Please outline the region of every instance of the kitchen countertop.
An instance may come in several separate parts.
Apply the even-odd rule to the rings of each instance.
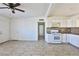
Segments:
[[[51,30],[58,30],[58,33],[64,33],[62,34],[66,33],[70,33],[71,31],[71,29],[70,28],[62,27],[49,27],[51,28],[47,28],[47,33],[50,34],[51,34]]]
[[[58,33],[67,34],[74,34],[79,35],[79,27],[47,27],[47,33],[50,34],[51,34],[51,30],[58,30]]]

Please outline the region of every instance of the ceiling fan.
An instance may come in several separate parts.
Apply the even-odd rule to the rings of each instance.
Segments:
[[[0,9],[11,9],[12,13],[15,13],[15,10],[21,11],[22,12],[26,12],[24,10],[16,8],[17,7],[21,5],[20,3],[2,3],[8,7],[0,7]]]

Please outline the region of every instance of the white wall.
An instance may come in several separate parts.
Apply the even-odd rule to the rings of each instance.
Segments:
[[[0,43],[4,42],[8,40],[9,40],[10,36],[10,34],[9,30],[10,28],[9,29],[10,20],[10,19],[3,17],[0,16]]]
[[[37,23],[38,19],[32,18],[16,19],[16,18],[14,19],[12,19],[11,24],[11,39],[14,40],[23,40],[34,41],[38,40],[37,37],[38,37],[37,34]]]

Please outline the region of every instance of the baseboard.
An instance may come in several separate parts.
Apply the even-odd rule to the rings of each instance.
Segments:
[[[67,44],[69,43],[47,43],[49,44],[58,45]]]
[[[24,39],[10,39],[13,41],[37,41],[39,40],[35,40],[31,39],[33,40],[29,39],[28,40]]]
[[[69,44],[78,49],[79,49],[79,47],[76,46],[70,43],[67,44]]]
[[[11,40],[5,40],[7,41],[0,42],[0,44],[3,44]]]

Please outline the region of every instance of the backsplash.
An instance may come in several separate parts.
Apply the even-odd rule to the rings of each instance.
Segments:
[[[50,34],[51,34],[51,30],[58,30],[59,33],[71,33],[71,28],[67,27],[47,27],[47,33]]]

